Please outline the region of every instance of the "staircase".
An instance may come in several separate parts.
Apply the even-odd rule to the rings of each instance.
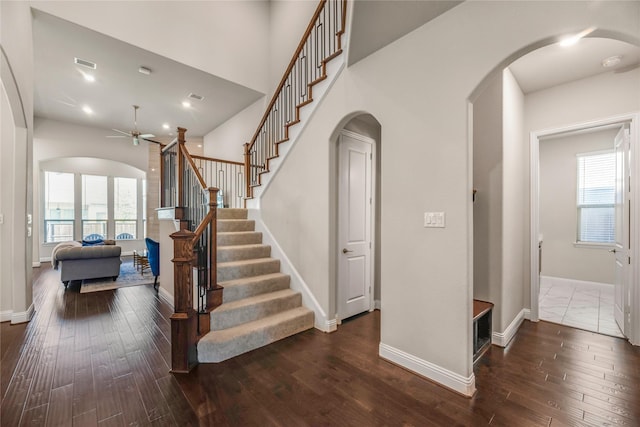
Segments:
[[[217,276],[219,285],[224,288],[222,304],[210,313],[211,331],[199,340],[197,346],[199,363],[220,362],[308,329],[314,327],[314,315],[312,311],[302,306],[301,295],[289,288],[290,276],[280,273],[280,261],[270,257],[271,251],[270,246],[262,244],[262,234],[255,231],[255,222],[247,219],[248,210],[244,209],[218,209],[217,224],[218,229],[217,240]]]

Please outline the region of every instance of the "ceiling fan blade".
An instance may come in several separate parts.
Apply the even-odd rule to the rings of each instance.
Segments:
[[[118,133],[120,133],[126,136],[131,136],[131,132],[127,132],[116,129],[111,129],[114,131]]]
[[[142,134],[138,136],[141,138],[152,138],[156,136],[152,134],[151,134]]]
[[[141,135],[140,138],[143,139],[148,142],[154,143],[160,145],[165,145],[161,143],[161,142],[150,139]]]

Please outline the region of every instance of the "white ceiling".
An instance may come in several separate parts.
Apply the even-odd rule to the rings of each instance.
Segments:
[[[617,40],[600,38],[583,38],[576,45],[565,47],[561,46],[557,43],[538,49],[522,57],[511,64],[509,68],[525,94],[603,73],[610,72],[616,73],[629,71],[640,64],[640,48],[636,46]],[[613,67],[605,69],[602,65],[602,60],[615,55],[622,55],[621,63]]]
[[[152,133],[159,138],[175,132],[177,126],[188,128],[187,137],[201,137],[264,95],[259,92],[155,54],[34,9],[33,17],[35,80],[34,115],[39,117],[103,128],[106,135],[116,135],[108,129],[114,128],[126,131],[133,129],[133,105],[139,105],[137,124],[141,133]],[[74,64],[74,56],[97,63],[95,71]],[[202,101],[190,100],[192,107],[186,110],[181,104],[191,92],[205,97]],[[83,79],[82,72],[91,72],[97,80],[91,84]],[[147,76],[138,72],[140,65],[152,69],[152,74]],[[89,116],[81,110],[86,104],[95,112]],[[163,129],[164,122],[170,125],[170,130]]]

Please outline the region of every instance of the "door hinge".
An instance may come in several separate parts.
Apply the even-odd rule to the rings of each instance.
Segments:
[[[629,255],[628,257],[628,263],[630,266],[631,263],[631,259]]]

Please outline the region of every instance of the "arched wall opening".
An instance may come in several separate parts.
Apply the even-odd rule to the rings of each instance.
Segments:
[[[382,247],[381,237],[381,208],[382,204],[381,189],[382,139],[382,130],[380,122],[372,115],[366,112],[360,111],[349,114],[343,118],[335,128],[330,139],[330,162],[329,185],[331,196],[329,200],[330,218],[329,246],[332,250],[333,255],[329,259],[330,278],[333,278],[329,296],[330,307],[329,312],[339,324],[344,317],[340,312],[339,295],[339,259],[343,255],[339,235],[339,220],[341,207],[339,201],[339,146],[341,134],[346,131],[373,141],[373,165],[374,175],[372,179],[373,190],[372,211],[373,218],[371,230],[372,243],[371,248],[371,284],[372,302],[370,310],[381,309],[381,276],[380,272]]]
[[[590,91],[586,83],[607,85],[634,93],[633,70],[627,76],[619,75],[615,81],[604,76],[587,78],[582,82],[573,82],[527,94],[523,93],[508,67],[516,60],[538,49],[559,42],[560,34],[531,44],[519,50],[497,65],[473,91],[469,98],[469,125],[471,130],[469,140],[472,188],[475,193],[470,215],[473,219],[472,244],[474,298],[495,302],[493,343],[504,346],[511,340],[524,318],[538,321],[537,294],[539,273],[537,220],[538,147],[529,137],[534,132],[557,127],[561,124],[574,126],[640,110],[637,100],[621,100],[616,107],[608,110],[603,107],[614,103]],[[627,35],[595,30],[590,37],[615,39],[637,45],[639,40]],[[548,106],[545,115],[542,102],[556,96],[556,102]],[[600,99],[599,105],[587,109],[583,105],[592,104],[594,99]],[[637,306],[638,290],[633,298]]]

